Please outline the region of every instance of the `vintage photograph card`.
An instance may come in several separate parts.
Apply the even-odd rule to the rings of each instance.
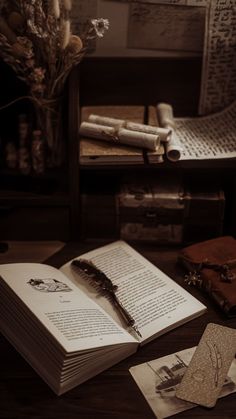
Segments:
[[[181,381],[184,374],[187,369],[190,362],[195,351],[196,347],[193,347],[188,349],[165,356],[130,368],[130,372],[132,376],[152,410],[158,419],[162,419],[192,408],[198,405],[179,399],[175,396],[176,390]],[[220,394],[220,397],[236,392],[236,360],[234,359],[229,370]]]

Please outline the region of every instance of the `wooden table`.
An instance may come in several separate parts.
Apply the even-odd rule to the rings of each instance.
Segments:
[[[155,417],[129,372],[129,367],[178,351],[197,345],[206,326],[210,321],[231,327],[236,327],[236,319],[227,319],[210,300],[199,291],[192,288],[188,289],[192,294],[209,307],[207,313],[172,331],[158,338],[154,341],[139,349],[137,353],[106,371],[59,397],[55,395],[34,371],[1,335],[0,340],[0,419],[92,419],[122,419],[151,419]],[[132,246],[183,286],[183,272],[176,262],[178,249],[172,248],[162,248],[151,246],[132,245]],[[199,407],[186,411],[175,416],[177,418],[189,418],[200,419],[210,418],[219,419],[236,418],[236,393],[219,400],[213,410]],[[61,250],[47,260],[48,264],[58,267],[70,259],[103,243],[69,243]]]

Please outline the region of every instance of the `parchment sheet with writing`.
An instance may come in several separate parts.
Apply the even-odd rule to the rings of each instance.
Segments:
[[[203,49],[205,22],[205,7],[199,7],[195,6],[189,7],[181,3],[175,4],[169,2],[164,4],[158,4],[164,2],[155,2],[155,4],[143,3],[134,3],[130,4],[127,47],[130,48],[136,48],[181,51],[191,51],[195,53],[201,53]]]
[[[194,118],[175,118],[175,134],[180,144],[182,145],[181,160],[196,160],[211,159],[232,158],[236,158],[236,100],[233,104],[224,109],[223,111],[215,113],[209,116],[198,117]]]
[[[73,33],[80,34],[83,32],[85,26],[88,19],[95,18],[97,17],[97,0],[81,0],[79,1],[73,1],[73,6],[71,12],[71,18]]]
[[[202,71],[201,91],[199,105],[199,114],[203,115],[218,111],[222,109],[236,99],[236,0],[209,0],[209,5],[206,22],[204,49],[204,55]]]
[[[143,3],[162,4],[171,4],[180,5],[199,6],[204,6],[206,5],[208,0],[135,0],[137,3]],[[134,0],[106,0],[107,1],[125,2],[129,3],[133,2]]]

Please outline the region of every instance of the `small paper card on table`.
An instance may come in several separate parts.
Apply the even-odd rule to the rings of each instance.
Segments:
[[[207,407],[212,407],[215,405],[231,364],[235,356],[236,350],[236,330],[213,323],[209,323],[204,332],[197,348],[194,354],[179,386],[176,392],[176,396],[181,399]]]

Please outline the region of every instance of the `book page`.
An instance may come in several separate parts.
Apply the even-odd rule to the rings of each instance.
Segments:
[[[199,106],[199,113],[203,115],[218,111],[222,109],[236,99],[236,54],[235,49],[236,27],[236,0],[208,0],[209,4],[206,21],[202,72],[201,91]]]
[[[141,342],[145,342],[150,339],[153,338],[201,313],[205,310],[204,306],[181,287],[127,244],[122,241],[118,241],[82,255],[81,257],[90,260],[110,278],[114,284],[118,286],[116,293],[120,301],[136,321],[136,325],[142,336]],[[91,281],[86,280],[86,275],[77,270],[69,262],[60,269],[70,278],[92,299],[100,305],[120,324],[125,327],[119,314],[106,297],[100,295],[98,289],[91,287]]]
[[[0,269],[1,281],[0,279],[1,291],[3,294],[5,283],[14,292],[31,312],[42,324],[47,330],[60,344],[66,352],[79,351],[106,346],[132,342],[132,337],[121,328],[98,306],[82,292],[67,278],[58,270],[47,265],[31,263],[1,264]]]

